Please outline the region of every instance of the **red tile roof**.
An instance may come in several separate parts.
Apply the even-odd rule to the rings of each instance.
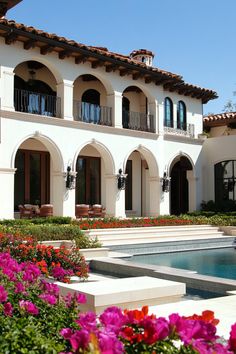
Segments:
[[[205,127],[215,126],[226,125],[232,122],[232,121],[236,121],[236,112],[226,112],[224,113],[207,115],[203,117],[203,122]]]
[[[15,40],[20,40],[25,43],[31,41],[41,48],[46,44],[58,52],[60,58],[63,59],[68,56],[74,56],[76,61],[77,55],[84,56],[93,62],[99,60],[102,65],[112,64],[116,68],[113,70],[123,70],[125,74],[130,74],[139,75],[136,73],[140,73],[140,76],[145,78],[145,83],[153,82],[159,85],[163,85],[164,89],[200,99],[205,103],[209,100],[214,99],[218,97],[215,91],[203,88],[184,82],[181,76],[155,67],[149,67],[144,63],[138,61],[127,56],[109,51],[107,48],[103,47],[88,46],[55,34],[46,32],[35,28],[31,26],[27,26],[23,24],[17,23],[15,21],[2,18],[0,21],[0,36],[5,37],[6,44],[14,43]],[[31,43],[26,49],[29,49]]]

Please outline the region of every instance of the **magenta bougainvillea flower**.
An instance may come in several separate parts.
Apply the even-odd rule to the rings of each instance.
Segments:
[[[19,307],[24,310],[30,314],[34,315],[38,315],[39,311],[36,305],[35,305],[30,301],[24,300],[20,300],[19,303]]]

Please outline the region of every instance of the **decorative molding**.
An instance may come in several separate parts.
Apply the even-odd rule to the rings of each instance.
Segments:
[[[18,168],[0,168],[0,173],[3,174],[15,174],[15,173],[17,169]]]

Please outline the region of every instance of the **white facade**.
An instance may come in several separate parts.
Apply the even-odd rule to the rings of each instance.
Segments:
[[[175,163],[186,158],[191,167],[187,167],[186,173],[188,184],[188,210],[198,209],[202,199],[202,170],[206,163],[202,156],[202,141],[197,137],[202,131],[202,100],[200,99],[165,90],[162,84],[156,86],[154,82],[145,83],[145,78],[134,79],[131,74],[123,75],[116,71],[107,72],[104,66],[93,68],[88,60],[78,64],[70,57],[60,60],[56,51],[42,55],[38,47],[25,50],[19,40],[7,46],[4,38],[0,36],[0,97],[1,101],[0,120],[0,218],[13,218],[16,193],[15,177],[16,173],[16,155],[19,150],[38,151],[47,151],[50,156],[50,189],[48,202],[53,203],[54,215],[75,216],[76,193],[75,189],[66,189],[65,174],[68,165],[75,172],[78,156],[100,157],[100,202],[106,209],[107,215],[121,217],[128,215],[141,216],[153,216],[171,213],[171,192],[162,192],[162,178],[165,171],[170,176]],[[14,100],[14,77],[19,77],[29,84],[31,75],[37,80],[44,82],[60,97],[61,111],[60,117],[52,117],[46,109],[40,114],[32,112],[33,102],[30,109],[19,109],[25,102],[18,103],[18,109]],[[100,95],[100,106],[111,107],[112,126],[83,122],[76,117],[77,102],[82,102],[84,93],[88,90],[96,90]],[[173,101],[173,120],[177,122],[177,103],[182,100],[186,107],[187,125],[191,124],[194,129],[189,135],[187,129],[165,128],[164,123],[164,101],[167,96]],[[147,121],[151,114],[154,120],[154,132],[123,128],[122,115],[122,97],[129,99],[130,111],[139,113],[133,116],[140,118],[142,113]],[[128,159],[132,162],[132,173],[131,210],[125,210],[125,191],[117,189],[117,175],[120,168],[125,172]],[[44,64],[30,72],[31,61]],[[207,149],[209,159],[214,159]],[[34,100],[36,96],[32,94],[29,99]],[[210,188],[205,184],[207,193]],[[24,192],[19,189],[19,194]]]

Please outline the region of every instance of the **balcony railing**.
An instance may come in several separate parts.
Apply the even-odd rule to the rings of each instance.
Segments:
[[[51,117],[61,117],[61,102],[60,98],[55,96],[23,90],[15,88],[14,91],[14,103],[16,111],[24,112],[34,114],[43,115]]]
[[[149,114],[137,112],[123,110],[123,114],[122,118],[123,124],[123,128],[128,129],[143,131],[148,132],[155,132],[154,120],[154,116]]]
[[[101,125],[112,126],[112,108],[110,107],[102,106],[85,102],[78,101],[74,100],[74,119],[82,122],[96,124]]]
[[[166,134],[170,134],[174,135],[183,136],[194,138],[194,124],[188,124],[180,122],[176,122],[166,122],[165,126],[164,127],[164,131]]]

